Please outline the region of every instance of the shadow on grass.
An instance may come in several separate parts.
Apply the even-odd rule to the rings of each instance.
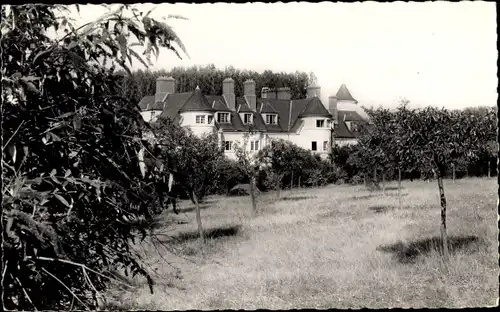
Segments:
[[[424,256],[433,251],[437,252],[441,255],[441,238],[439,237],[418,240],[407,244],[400,242],[388,245],[382,245],[376,248],[377,250],[393,254],[398,261],[402,263],[412,263],[416,261],[419,256]],[[462,250],[468,252],[476,252],[480,247],[485,245],[485,241],[477,236],[465,236],[461,237],[451,236],[448,239],[448,245],[450,254]]]
[[[219,238],[235,236],[239,233],[241,229],[241,225],[234,225],[232,226],[220,227],[208,229],[204,230],[204,232],[206,239],[215,239]],[[171,237],[173,243],[177,244],[192,241],[199,239],[199,234],[197,230],[193,230],[195,231],[183,232],[175,236]]]
[[[382,205],[378,206],[369,206],[371,207],[367,208],[375,213],[380,213],[385,212],[389,210],[391,210],[395,208],[395,206],[389,206]]]
[[[286,197],[280,198],[281,201],[297,201],[311,199],[316,198],[313,196],[288,196]]]
[[[369,199],[375,197],[380,197],[380,195],[376,194],[371,194],[367,195],[353,196],[346,199],[347,200],[360,200]]]
[[[390,186],[392,187],[386,187],[385,190],[387,191],[396,190],[397,192],[398,188],[398,187]],[[403,190],[406,188],[402,187],[401,186],[401,190]]]
[[[194,205],[183,208],[179,208],[176,210],[180,213],[184,213],[191,212],[195,211],[196,207]],[[198,204],[200,205],[200,210],[203,210],[209,208],[211,205],[208,203],[206,202]]]

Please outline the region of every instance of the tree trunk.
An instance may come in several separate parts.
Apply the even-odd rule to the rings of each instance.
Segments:
[[[256,185],[255,180],[255,176],[253,176],[251,177],[250,186],[250,191],[252,206],[252,212],[255,216],[257,212],[256,198],[255,191]]]
[[[294,175],[292,170],[291,177],[290,189],[293,189],[293,181]]]
[[[280,184],[279,181],[276,187],[276,195],[277,199],[281,199],[280,198],[281,189]]]
[[[488,160],[488,178],[492,177],[491,176],[491,162],[492,161]]]
[[[298,181],[298,187],[301,188],[301,176],[299,176]]]
[[[469,177],[468,170],[468,166],[466,166],[466,177],[468,178]]]
[[[375,187],[377,184],[377,169],[378,168],[374,167],[373,176],[373,183]]]
[[[452,169],[453,179],[453,183],[455,183],[455,164],[452,164]]]
[[[448,260],[449,253],[448,249],[448,245],[446,229],[446,198],[445,196],[442,175],[438,169],[438,172],[437,177],[439,190],[441,207],[441,224],[440,228],[443,254],[445,260]]]
[[[368,186],[367,185],[366,172],[363,173],[364,187]]]
[[[201,243],[203,244],[205,243],[205,239],[204,234],[202,223],[201,216],[200,208],[198,199],[196,194],[195,191],[192,191],[192,196],[193,200],[195,203],[196,214],[196,218],[198,229],[199,234]]]
[[[385,197],[386,193],[385,180],[385,171],[382,171],[382,180],[383,194]]]
[[[401,198],[401,168],[398,168],[398,197],[399,207],[400,211],[402,209]]]

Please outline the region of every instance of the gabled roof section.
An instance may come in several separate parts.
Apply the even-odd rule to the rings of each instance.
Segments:
[[[340,111],[339,109],[338,114],[338,120],[341,121],[341,120],[346,121],[367,121],[355,111]]]
[[[316,97],[315,97],[311,99],[310,100],[305,108],[299,115],[299,117],[309,117],[313,116],[322,117],[330,117],[332,116],[326,109],[320,100]]]
[[[311,100],[312,99],[302,99],[300,100],[295,100],[291,101],[291,108],[287,120],[289,120],[289,124],[287,127],[287,132],[289,128],[291,132],[293,132],[297,130],[300,123],[298,121],[297,123],[300,113],[305,110],[308,104]]]
[[[188,111],[213,111],[212,105],[208,101],[199,88],[198,86],[194,92],[193,92],[189,98],[179,110],[179,112]]]
[[[268,101],[263,102],[262,100],[260,103],[261,104],[258,108],[258,110],[260,113],[277,114],[279,113],[272,107]]]
[[[258,112],[263,105],[268,105],[271,109],[271,110],[278,114],[278,125],[265,125],[268,131],[276,133],[277,132],[287,132],[289,127],[291,100],[273,99],[269,99],[258,99],[257,106],[257,110]],[[265,108],[263,107],[263,113]]]
[[[342,84],[339,89],[336,95],[337,99],[337,101],[353,101],[356,103],[358,103],[358,101],[353,98],[345,84]]]
[[[179,110],[192,94],[191,92],[187,92],[183,93],[179,93],[169,94],[168,95],[165,101],[165,108],[163,109],[163,113],[159,116],[169,118],[173,120],[178,120],[178,114]]]
[[[149,110],[155,103],[155,97],[154,95],[152,96],[144,96],[138,104],[141,110]]]
[[[231,110],[220,100],[215,100],[214,102],[213,100],[212,108],[217,111],[222,112],[230,112]]]
[[[236,111],[240,113],[244,113],[242,112],[249,113],[253,113],[252,109],[250,108],[243,97],[241,97],[236,99]]]

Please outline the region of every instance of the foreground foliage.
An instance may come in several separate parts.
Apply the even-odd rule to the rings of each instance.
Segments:
[[[116,90],[110,89],[116,79],[113,72],[117,65],[126,70],[133,59],[145,62],[130,46],[134,40],[145,47],[144,55],[148,59],[162,47],[175,51],[174,42],[183,50],[183,44],[166,24],[155,21],[132,7],[121,5],[98,20],[75,29],[70,20],[68,7],[57,5],[27,4],[16,6],[2,6],[2,129],[4,141],[2,148],[2,235],[2,283],[4,308],[27,310],[45,309],[95,308],[101,292],[113,278],[110,272],[120,268],[127,274],[146,276],[152,292],[153,281],[130,248],[130,243],[141,237],[136,220],[150,218],[155,213],[156,197],[148,180],[143,179],[137,161],[137,153],[142,146],[141,140],[143,124],[137,105],[123,98],[111,96]],[[65,35],[58,39],[48,34],[54,30],[64,31]],[[103,66],[106,61],[111,68]]]

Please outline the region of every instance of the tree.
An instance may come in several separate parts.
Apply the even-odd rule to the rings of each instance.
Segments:
[[[196,217],[201,243],[205,241],[199,204],[207,194],[217,187],[220,181],[218,169],[219,165],[224,159],[224,153],[222,149],[219,145],[217,135],[214,133],[200,138],[195,135],[188,129],[183,128],[169,119],[161,117],[152,125],[153,132],[158,140],[158,144],[162,147],[162,152],[160,157],[164,162],[171,164],[170,169],[174,174],[174,179],[185,191],[195,205],[196,213]]]
[[[158,55],[160,47],[176,52],[186,49],[168,25],[154,20],[131,6],[122,5],[93,22],[75,28],[67,16],[68,8],[60,5],[25,4],[1,7],[2,87],[2,131],[5,142],[2,147],[2,235],[2,283],[4,308],[20,310],[85,309],[96,308],[96,299],[112,278],[107,271],[117,268],[146,277],[152,291],[153,281],[130,247],[131,243],[146,231],[136,223],[149,216],[151,207],[154,213],[156,197],[141,174],[137,161],[137,153],[142,145],[141,137],[144,124],[136,104],[118,95],[113,83],[118,78],[112,74],[117,66],[128,72],[132,59],[146,63],[138,53],[131,49],[132,40],[144,45],[146,61],[152,54]],[[51,27],[67,31],[63,38],[52,38],[45,34]]]
[[[240,144],[235,143],[234,148],[237,160],[238,163],[242,171],[244,177],[250,179],[250,194],[251,198],[252,212],[255,217],[258,211],[256,195],[256,177],[258,173],[260,166],[256,161],[255,157],[249,154],[247,150],[248,143],[249,137],[254,133],[250,132],[244,133],[243,142]]]
[[[436,173],[440,197],[441,209],[441,235],[443,254],[447,260],[448,257],[446,213],[447,205],[443,181],[445,170],[460,158],[475,159],[482,147],[482,143],[478,136],[483,135],[490,137],[494,132],[494,128],[487,126],[477,120],[474,115],[463,112],[450,112],[445,109],[438,109],[431,106],[406,115],[405,122],[405,127],[400,127],[400,133],[397,137],[405,148],[398,151],[404,161],[427,172],[432,171]],[[492,113],[490,118],[494,118]]]

